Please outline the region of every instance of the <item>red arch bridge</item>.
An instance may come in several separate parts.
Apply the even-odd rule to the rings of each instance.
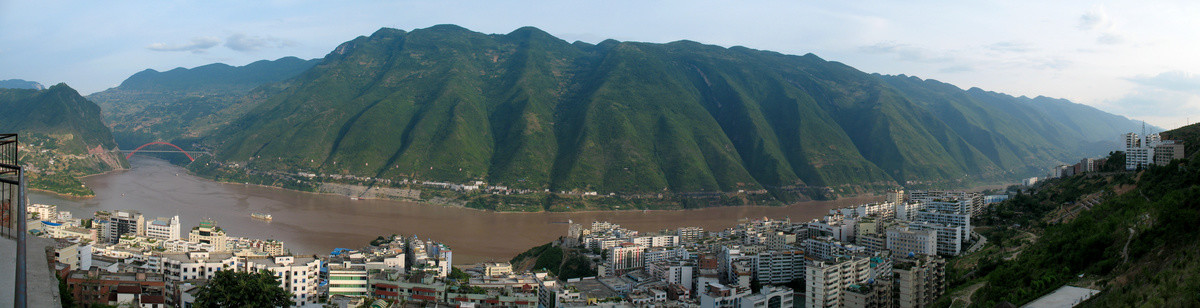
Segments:
[[[122,150],[121,152],[129,152],[127,155],[127,159],[131,158],[134,154],[139,152],[146,153],[182,153],[188,157],[192,162],[196,159],[190,154],[209,154],[205,151],[188,151],[184,150],[178,146],[167,142],[151,142],[140,146],[132,151],[126,151]],[[152,145],[167,145],[174,148],[176,150],[142,150],[145,148]]]

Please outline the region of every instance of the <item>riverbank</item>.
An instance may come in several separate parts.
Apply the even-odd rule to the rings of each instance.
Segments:
[[[90,195],[78,195],[66,193],[63,193],[51,190],[28,187],[27,185],[26,190],[33,192],[37,192],[49,194],[64,198],[69,198],[83,200],[89,199],[95,197],[94,193]]]
[[[137,210],[148,218],[180,215],[182,227],[189,228],[206,219],[214,220],[231,236],[281,240],[291,252],[324,254],[337,247],[354,248],[381,235],[400,234],[432,239],[445,243],[454,249],[456,262],[468,263],[506,261],[522,251],[566,235],[569,221],[586,224],[592,221],[607,221],[644,232],[695,226],[710,230],[719,230],[736,225],[740,218],[787,217],[798,222],[818,218],[839,207],[879,200],[875,199],[842,199],[830,201],[811,201],[782,206],[715,207],[684,210],[640,210],[556,212],[500,212],[432,205],[423,203],[385,200],[351,200],[345,197],[296,191],[256,185],[220,183],[189,175],[181,168],[158,159],[134,157],[132,169],[84,178],[85,183],[96,192],[96,197],[87,199],[73,199],[40,192],[31,193],[31,202],[59,205],[59,210],[70,211],[76,217],[91,217],[96,210]],[[255,212],[273,214],[271,223],[255,220],[248,215]]]

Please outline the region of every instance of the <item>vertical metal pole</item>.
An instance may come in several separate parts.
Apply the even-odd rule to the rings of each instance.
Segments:
[[[15,295],[14,307],[19,308],[25,308],[27,305],[27,253],[26,245],[27,225],[27,210],[25,197],[26,189],[26,183],[24,175],[23,168],[18,170],[18,195],[17,210],[19,218],[14,220],[17,222],[17,238],[16,275],[14,295]]]

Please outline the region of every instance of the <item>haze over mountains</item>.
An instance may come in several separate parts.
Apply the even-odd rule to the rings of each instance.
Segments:
[[[449,24],[411,31],[387,29],[343,43],[322,60],[283,59],[235,68],[222,65],[136,74],[119,87],[89,96],[101,104],[117,135],[127,134],[132,143],[155,139],[197,138],[214,150],[216,160],[255,169],[460,182],[475,180],[518,188],[633,193],[768,190],[777,195],[806,187],[833,187],[849,193],[866,187],[922,184],[961,185],[1041,174],[1049,165],[1115,150],[1120,133],[1140,129],[1140,123],[1065,100],[1016,97],[911,77],[870,74],[812,55],[796,56],[739,47],[725,48],[686,41],[658,44],[608,40],[595,45],[565,42],[531,26],[501,35],[486,35]],[[233,80],[211,72],[219,68],[262,77]]]
[[[10,79],[6,80],[0,80],[0,89],[27,89],[42,90],[46,88],[43,85],[37,82],[24,80],[20,79]]]
[[[303,60],[293,57],[286,57],[271,61],[264,60],[237,67],[216,63],[190,69],[178,68],[163,72],[147,69],[132,75],[116,87],[92,94],[87,97],[101,106],[104,110],[105,121],[111,125],[117,140],[125,148],[133,148],[150,141],[169,140],[184,137],[195,137],[240,116],[247,109],[240,105],[245,94],[256,87],[281,81],[295,76],[316,64],[318,60]]]

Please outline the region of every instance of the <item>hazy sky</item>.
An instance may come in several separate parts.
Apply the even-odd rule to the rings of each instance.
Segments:
[[[1061,97],[1167,128],[1183,126],[1190,116],[1200,122],[1200,2],[1190,1],[1167,2],[1025,1],[462,1],[167,1],[0,1],[0,79],[19,78],[52,84],[64,81],[85,95],[117,85],[130,75],[146,68],[161,70],[220,62],[235,65],[288,56],[318,59],[343,42],[387,26],[407,30],[441,24],[457,24],[483,33],[507,33],[522,26],[535,26],[568,41],[598,42],[606,38],[660,43],[686,39],[729,47],[738,45],[793,54],[813,53],[825,59],[842,62],[866,72],[911,75],[1016,95]]]

